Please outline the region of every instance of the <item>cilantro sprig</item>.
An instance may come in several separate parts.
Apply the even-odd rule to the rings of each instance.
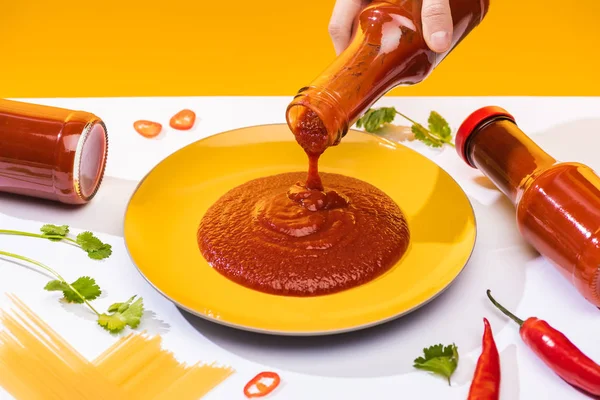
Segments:
[[[87,276],[83,276],[71,283],[64,279],[58,272],[46,265],[40,262],[24,256],[0,250],[0,256],[12,258],[32,264],[52,274],[56,279],[48,282],[43,289],[50,291],[58,291],[62,292],[64,301],[71,303],[84,304],[97,316],[97,323],[103,328],[111,333],[116,333],[120,332],[128,326],[135,329],[140,323],[144,311],[143,300],[141,297],[132,303],[136,296],[132,297],[124,303],[115,303],[111,305],[105,313],[98,312],[90,302],[100,296],[102,292],[94,279]]]
[[[73,303],[84,303],[84,300],[93,300],[99,297],[102,292],[100,288],[96,283],[94,279],[87,276],[82,276],[70,284],[62,279],[53,280],[47,283],[44,289],[48,291],[62,291],[65,301]]]
[[[98,324],[107,330],[113,333],[116,333],[128,326],[135,328],[139,325],[143,312],[143,299],[139,298],[133,302],[136,296],[134,296],[125,302],[112,304],[108,309],[107,313],[100,315],[98,319]]]
[[[424,355],[415,359],[414,362],[414,368],[431,372],[438,375],[445,377],[450,385],[450,380],[452,375],[456,369],[459,361],[458,349],[455,344],[444,346],[441,344],[437,344],[424,349],[423,350]]]
[[[454,147],[452,140],[452,131],[449,124],[440,114],[435,111],[431,111],[428,120],[428,128],[427,128],[405,115],[399,112],[393,107],[383,107],[374,109],[370,108],[356,123],[357,128],[364,128],[366,132],[377,133],[384,125],[392,123],[398,115],[412,123],[411,130],[416,139],[431,147],[438,148],[446,144]]]
[[[59,225],[45,224],[40,229],[41,233],[37,233],[21,231],[0,229],[0,234],[18,235],[23,236],[45,239],[53,241],[66,241],[80,248],[87,253],[89,258],[97,260],[101,260],[109,257],[112,253],[112,245],[104,243],[91,232],[87,231],[79,233],[75,238],[69,237],[70,229],[68,225]]]

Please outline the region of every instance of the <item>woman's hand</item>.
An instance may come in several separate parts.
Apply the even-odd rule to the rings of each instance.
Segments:
[[[453,26],[451,13],[449,4],[449,0],[423,0],[421,12],[424,38],[429,48],[433,51],[440,53],[447,51],[451,44]],[[353,22],[362,9],[372,1],[367,0],[337,0],[334,7],[329,26],[329,32],[333,42],[336,54],[340,53],[348,46],[354,29]]]

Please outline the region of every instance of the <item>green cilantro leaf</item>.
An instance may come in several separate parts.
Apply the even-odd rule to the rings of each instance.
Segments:
[[[41,232],[47,235],[66,236],[69,232],[69,226],[67,225],[60,225],[60,226],[49,224],[44,224],[40,229]]]
[[[422,125],[418,124],[413,124],[411,127],[411,131],[412,131],[416,139],[431,147],[437,148],[442,146],[442,143],[429,135],[429,133]]]
[[[102,242],[89,231],[81,233],[74,239],[68,235],[70,231],[68,225],[59,225],[45,224],[40,229],[41,233],[37,233],[4,229],[0,229],[0,234],[19,235],[29,237],[39,238],[56,242],[65,241],[75,244],[79,247],[86,251],[89,257],[96,260],[101,260],[109,257],[112,253],[112,249],[111,245]]]
[[[54,280],[47,283],[44,289],[48,291],[62,291],[66,301],[73,303],[78,303],[80,304],[84,302],[82,298],[73,290],[73,288],[82,296],[87,300],[93,300],[99,297],[102,293],[100,288],[96,283],[94,279],[86,276],[82,276],[75,281],[69,286],[65,281],[58,280]]]
[[[393,122],[396,116],[397,112],[394,107],[384,107],[376,109],[369,109],[362,117],[357,120],[356,124],[358,128],[364,127],[366,131],[371,133],[375,132],[381,128],[384,124]]]
[[[419,357],[414,360],[414,367],[421,370],[424,370],[446,377],[450,385],[450,379],[457,367],[459,359],[457,346],[454,344],[444,347],[441,343],[427,348],[423,349],[424,357]]]
[[[69,225],[59,225],[61,226],[50,224],[45,224],[39,229],[44,235],[53,236],[57,236],[66,237],[69,232]],[[48,238],[49,240],[54,241],[59,241],[63,239],[58,238]]]
[[[434,134],[438,136],[444,140],[448,140],[451,138],[452,134],[450,126],[446,120],[438,113],[432,110],[428,119],[429,130]]]
[[[53,280],[48,282],[44,288],[45,290],[50,291],[56,291],[71,290],[68,285],[64,281],[58,280]]]
[[[99,315],[98,318],[98,324],[111,333],[117,333],[123,330],[126,326],[130,326],[132,328],[136,328],[139,324],[144,311],[143,300],[141,297],[132,303],[136,296],[134,296],[124,303],[115,303],[110,306],[107,312]]]
[[[376,133],[386,124],[392,123],[397,115],[399,115],[411,123],[412,123],[411,130],[416,140],[418,140],[431,147],[438,148],[446,144],[453,146],[452,139],[452,131],[449,124],[440,114],[435,111],[431,111],[428,120],[428,129],[414,120],[399,112],[393,107],[383,107],[375,109],[369,109],[362,117],[357,120],[356,125],[359,128],[364,127],[365,131],[372,133]]]
[[[103,243],[101,240],[94,236],[92,232],[87,231],[79,234],[76,238],[76,242],[83,250],[87,252],[89,257],[93,259],[100,260],[109,257],[112,253],[112,248],[110,244]]]
[[[122,312],[126,310],[129,306],[136,296],[134,295],[129,299],[125,302],[121,303],[114,303],[108,307],[108,312]]]
[[[102,292],[94,279],[88,276],[84,276],[79,278],[71,284],[67,283],[61,275],[52,268],[36,260],[17,254],[0,250],[0,257],[6,257],[26,262],[34,265],[41,269],[47,271],[57,279],[48,281],[43,290],[50,291],[58,291],[62,292],[65,300],[72,303],[85,304],[97,317],[97,323],[109,332],[114,333],[119,332],[128,326],[132,328],[138,327],[141,321],[144,311],[143,299],[141,297],[135,300],[137,296],[133,296],[125,302],[112,304],[106,313],[99,313],[90,302],[100,296]],[[90,249],[97,251],[101,250],[105,245],[98,241],[93,240],[93,235],[85,234],[77,238]],[[25,232],[21,232],[6,230],[3,233],[0,229],[0,233],[10,234],[35,235],[34,237],[43,237],[43,235]],[[65,238],[74,242],[76,240],[69,238]]]

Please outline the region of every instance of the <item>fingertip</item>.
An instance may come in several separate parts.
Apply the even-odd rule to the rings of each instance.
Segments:
[[[451,43],[451,36],[450,32],[446,31],[438,31],[431,34],[429,38],[428,45],[432,50],[438,53],[442,53],[450,49]]]
[[[453,20],[451,12],[449,0],[423,0],[422,9],[422,19],[424,39],[431,50],[438,53],[442,53],[450,50],[453,36]]]

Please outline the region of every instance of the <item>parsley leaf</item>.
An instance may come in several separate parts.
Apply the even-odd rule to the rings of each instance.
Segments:
[[[424,357],[419,357],[414,360],[414,367],[421,370],[424,370],[446,377],[450,385],[450,379],[457,367],[459,358],[457,346],[454,344],[444,347],[441,343],[427,348],[423,349]]]
[[[89,257],[93,259],[100,260],[109,257],[112,253],[112,249],[110,244],[106,244],[101,241],[95,236],[94,236],[92,232],[86,231],[78,234],[76,238],[76,242],[83,250],[87,252]]]
[[[431,111],[428,120],[428,129],[422,125],[403,114],[399,112],[393,107],[383,107],[375,109],[369,109],[362,117],[357,120],[356,125],[359,128],[364,127],[365,131],[372,133],[377,133],[385,124],[392,123],[397,114],[412,123],[411,130],[416,139],[431,147],[438,148],[446,144],[453,146],[452,139],[452,131],[450,125],[440,114],[435,111]]]
[[[397,112],[394,107],[383,107],[376,109],[369,109],[362,117],[357,120],[356,124],[358,128],[364,127],[367,132],[375,132],[381,128],[384,124],[393,122],[396,116]]]
[[[130,326],[132,328],[136,328],[139,324],[144,311],[143,300],[141,297],[132,303],[136,296],[130,297],[130,299],[123,303],[113,303],[108,309],[107,313],[100,314],[98,317],[98,324],[111,333],[117,333],[123,330],[126,326]]]
[[[80,304],[84,302],[80,295],[86,300],[93,300],[99,297],[102,293],[100,288],[96,283],[94,279],[87,276],[82,276],[75,281],[69,286],[64,280],[54,280],[47,283],[44,289],[48,291],[62,291],[65,300],[71,303],[76,303]],[[72,289],[74,288],[79,294],[78,294]]]

